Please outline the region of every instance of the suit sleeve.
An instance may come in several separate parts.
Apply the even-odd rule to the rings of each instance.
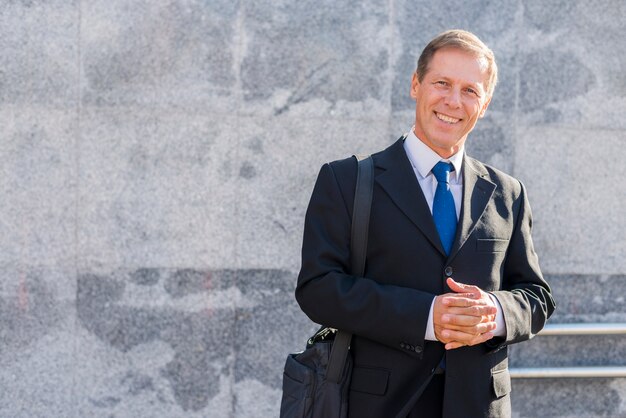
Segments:
[[[506,338],[494,338],[491,345],[511,344],[530,339],[542,329],[555,308],[555,303],[549,286],[543,278],[539,265],[538,258],[535,252],[531,236],[532,224],[531,211],[524,186],[520,182],[521,187],[520,202],[520,207],[515,228],[511,240],[503,272],[504,276],[503,289],[492,293],[499,301],[503,311],[506,327]]]
[[[350,276],[350,238],[352,202],[343,194],[331,165],[326,164],[321,169],[306,213],[302,254],[302,264],[296,290],[296,298],[301,308],[314,322],[347,331],[396,348],[402,343],[415,347],[414,352],[421,356],[428,314],[434,295],[414,289],[382,284],[365,277]],[[346,189],[354,188],[354,182],[347,182]],[[356,175],[356,162],[353,169]]]

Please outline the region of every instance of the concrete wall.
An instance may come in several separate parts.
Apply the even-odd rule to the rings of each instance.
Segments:
[[[0,417],[270,417],[278,415],[282,363],[286,353],[300,349],[314,326],[299,310],[293,298],[304,212],[319,166],[326,161],[383,148],[411,127],[413,112],[408,90],[416,57],[429,39],[446,28],[461,27],[476,32],[496,53],[502,76],[490,109],[468,141],[468,152],[521,178],[528,187],[535,218],[535,238],[544,271],[553,284],[559,306],[555,322],[626,321],[626,258],[626,169],[626,41],[623,36],[626,3],[620,0],[464,0],[427,1],[227,0],[132,1],[117,0],[8,0],[0,2],[0,373]],[[588,379],[560,381],[514,381],[513,406],[517,417],[626,416],[626,379]],[[542,338],[513,349],[512,365],[625,364],[625,338],[563,339]]]

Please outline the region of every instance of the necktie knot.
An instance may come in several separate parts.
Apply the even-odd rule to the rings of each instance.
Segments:
[[[454,171],[454,166],[450,163],[440,161],[431,170],[434,175],[439,183],[449,183],[449,178],[450,172]]]

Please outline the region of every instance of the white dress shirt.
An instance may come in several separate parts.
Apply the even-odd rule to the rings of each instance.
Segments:
[[[450,163],[454,166],[454,170],[450,174],[449,183],[451,192],[454,200],[457,218],[459,220],[461,207],[463,187],[462,168],[464,152],[464,144],[456,154],[447,159],[443,159],[435,152],[414,135],[413,127],[406,137],[404,144],[404,148],[411,163],[417,179],[428,204],[429,208],[432,214],[434,197],[437,186],[437,181],[431,170],[438,162],[442,161]],[[496,322],[497,326],[493,333],[496,336],[506,336],[506,329],[501,307],[497,299],[493,295],[489,295],[497,308]],[[430,308],[425,337],[426,340],[437,341],[434,330],[433,317],[434,298]],[[459,282],[463,283],[463,278],[459,278]]]

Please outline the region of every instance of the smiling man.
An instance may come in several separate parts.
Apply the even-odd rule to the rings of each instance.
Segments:
[[[355,158],[327,163],[320,171],[306,215],[301,267],[295,296],[304,312],[315,322],[352,333],[351,353],[354,364],[349,396],[349,417],[510,417],[510,380],[507,357],[507,345],[527,340],[540,331],[555,307],[549,286],[542,277],[531,237],[532,218],[525,190],[520,181],[465,155],[465,142],[478,120],[486,114],[497,80],[497,68],[493,52],[473,34],[457,29],[440,34],[424,48],[411,82],[410,95],[416,102],[414,127],[388,148],[373,155],[375,175],[364,278],[350,275],[350,232],[357,167]],[[428,382],[423,394],[415,396],[423,382]]]

